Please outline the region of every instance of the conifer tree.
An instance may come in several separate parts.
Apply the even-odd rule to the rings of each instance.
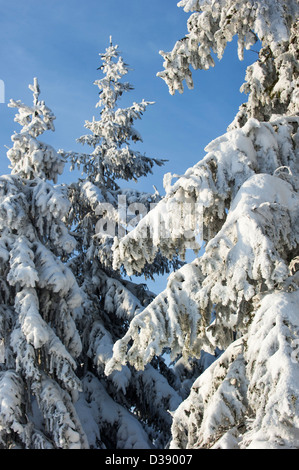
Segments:
[[[114,343],[126,333],[130,320],[144,309],[155,296],[146,289],[144,284],[138,284],[129,279],[120,269],[114,269],[111,249],[114,239],[120,239],[136,224],[136,220],[161,199],[158,193],[151,194],[120,187],[121,181],[135,180],[150,173],[155,164],[162,165],[163,161],[146,157],[130,146],[142,138],[133,125],[151,103],[144,100],[126,108],[120,108],[118,102],[123,94],[134,89],[129,83],[121,80],[128,72],[128,67],[124,62],[117,47],[111,43],[101,56],[102,64],[99,68],[103,76],[94,83],[99,89],[100,100],[95,107],[101,108],[99,120],[85,121],[85,127],[92,133],[80,137],[77,141],[92,148],[92,153],[60,152],[63,157],[70,160],[73,166],[82,169],[82,178],[69,186],[70,209],[68,223],[78,243],[76,256],[71,256],[68,263],[77,279],[84,294],[84,313],[82,321],[83,357],[82,381],[84,390],[80,397],[80,409],[84,416],[89,415],[86,426],[90,446],[96,448],[138,448],[163,447],[170,437],[171,416],[167,410],[174,410],[182,400],[182,395],[172,387],[174,379],[161,358],[155,358],[141,374],[127,365],[106,377],[104,373],[105,366],[111,358]],[[144,266],[143,273],[148,276],[167,271],[178,263],[176,256],[171,262],[158,253],[154,260]],[[92,408],[93,416],[87,413]]]
[[[200,239],[205,242],[203,254],[171,275],[166,289],[132,320],[125,336],[115,344],[112,358],[106,365],[107,375],[129,363],[141,371],[154,355],[159,356],[166,348],[170,349],[173,361],[189,363],[190,359],[203,357],[203,352],[214,354],[216,348],[223,352],[195,381],[188,396],[174,413],[170,448],[298,448],[299,408],[298,346],[299,328],[298,260],[299,248],[298,215],[299,200],[298,147],[298,3],[292,0],[252,0],[245,2],[237,0],[181,0],[178,5],[192,13],[188,21],[188,34],[168,53],[163,53],[165,70],[158,75],[166,81],[171,94],[183,90],[183,81],[193,88],[191,66],[195,69],[206,69],[214,65],[213,52],[221,59],[227,42],[238,34],[239,56],[259,39],[262,45],[258,61],[248,68],[243,90],[250,95],[226,133],[213,141],[205,148],[207,155],[175,182],[170,174],[165,177],[167,194],[132,232],[114,243],[114,268],[123,266],[129,274],[142,271],[144,265],[154,259],[157,250],[170,259],[175,251],[183,254],[190,242],[196,251]],[[186,230],[184,213],[189,215],[188,231]]]
[[[11,166],[11,174],[0,177],[0,294],[1,298],[0,313],[0,448],[17,448],[40,449],[52,448],[75,449],[89,447],[74,405],[82,384],[76,373],[78,357],[82,349],[81,340],[75,322],[80,318],[82,298],[79,287],[72,272],[63,262],[65,257],[75,249],[75,242],[63,221],[69,209],[67,194],[64,186],[50,184],[47,180],[57,181],[58,175],[62,173],[64,162],[60,155],[51,146],[40,141],[38,137],[47,130],[54,130],[54,114],[39,98],[40,91],[37,79],[29,87],[33,94],[33,106],[28,106],[19,101],[10,100],[9,106],[18,109],[15,119],[23,128],[12,136],[13,146],[7,153]]]

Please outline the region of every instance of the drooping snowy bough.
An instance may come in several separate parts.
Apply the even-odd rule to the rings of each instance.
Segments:
[[[132,320],[126,335],[115,344],[113,356],[105,368],[108,374],[128,363],[140,370],[155,356],[169,349],[172,359],[198,357],[205,351],[212,353],[218,348],[225,351],[194,383],[189,396],[173,415],[171,448],[249,448],[258,447],[281,448],[298,448],[299,424],[298,420],[299,380],[298,347],[299,337],[298,268],[299,242],[298,219],[299,215],[298,48],[297,24],[299,5],[292,1],[196,1],[186,1],[177,4],[193,12],[188,23],[189,34],[177,44],[171,53],[163,54],[165,70],[159,74],[167,83],[172,94],[177,89],[181,92],[183,79],[192,87],[190,65],[195,69],[212,66],[212,51],[222,56],[226,42],[238,33],[239,53],[259,39],[262,43],[259,60],[248,68],[243,90],[249,93],[248,102],[243,105],[227,133],[211,142],[205,149],[207,153],[203,159],[172,184],[172,175],[165,176],[166,197],[125,237],[114,242],[114,267],[124,266],[129,274],[142,271],[144,264],[152,260],[158,251],[170,259],[176,252],[183,256],[188,248],[199,250],[200,241],[204,241],[204,253],[171,275],[166,289]]]
[[[274,289],[288,277],[290,263],[298,243],[296,224],[298,213],[298,180],[289,173],[293,167],[295,142],[292,136],[293,125],[299,125],[292,118],[288,137],[279,143],[279,137],[270,124],[261,124],[252,118],[244,128],[233,131],[209,145],[210,151],[205,158],[176,182],[161,203],[143,219],[137,228],[115,245],[115,260],[123,263],[129,273],[142,269],[144,261],[159,248],[164,255],[172,256],[171,246],[189,246],[185,233],[185,227],[182,223],[180,233],[170,230],[166,233],[174,238],[158,238],[158,223],[156,236],[138,239],[139,230],[145,233],[144,226],[153,227],[152,220],[172,217],[172,212],[166,212],[164,208],[173,205],[179,210],[181,201],[189,201],[193,196],[193,206],[199,205],[200,209],[192,214],[198,224],[198,238],[210,237],[203,255],[170,276],[166,291],[162,293],[139,315],[133,320],[124,341],[126,345],[134,336],[134,344],[127,354],[123,342],[119,343],[119,349],[143,365],[143,357],[151,358],[153,354],[160,354],[165,346],[171,347],[175,357],[181,350],[187,354],[199,354],[202,347],[225,349],[232,341],[234,331],[246,331],[255,303],[264,290]],[[277,171],[275,168],[280,159],[280,148],[288,146],[287,172],[280,162]],[[269,154],[267,161],[261,159],[262,171],[257,175],[253,169],[258,169],[259,151],[261,156]],[[255,138],[259,142],[264,141],[264,147],[255,149]],[[211,324],[212,317],[216,312],[216,320]],[[135,246],[139,243],[139,257]],[[163,236],[166,221],[161,230]],[[232,170],[234,164],[237,171]]]

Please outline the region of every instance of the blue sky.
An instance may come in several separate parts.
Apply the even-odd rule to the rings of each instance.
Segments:
[[[0,79],[5,83],[5,103],[0,104],[0,174],[9,173],[5,146],[11,146],[11,135],[21,127],[14,121],[15,110],[7,107],[10,98],[19,99],[28,104],[32,104],[32,94],[28,88],[34,77],[38,77],[41,90],[41,97],[56,115],[56,131],[43,134],[40,139],[60,149],[81,151],[85,148],[75,143],[76,139],[85,133],[84,121],[98,115],[99,110],[94,107],[98,99],[98,88],[92,83],[102,75],[97,69],[101,63],[99,53],[104,52],[112,35],[113,43],[118,44],[124,59],[132,69],[126,78],[136,89],[127,94],[126,101],[118,104],[124,106],[143,100],[155,101],[135,126],[144,139],[136,148],[150,156],[168,160],[164,167],[155,169],[154,174],[135,183],[124,183],[124,186],[132,186],[151,191],[154,183],[163,195],[163,174],[167,172],[182,174],[205,155],[204,148],[211,140],[224,133],[237,112],[239,105],[248,99],[238,91],[244,81],[246,67],[256,59],[256,54],[250,51],[246,53],[244,61],[238,61],[236,42],[229,44],[221,61],[211,70],[194,72],[194,90],[185,89],[184,94],[171,96],[164,81],[155,75],[163,69],[163,60],[158,50],[170,51],[177,40],[186,35],[188,14],[178,7],[176,0],[23,0],[0,0],[1,13],[0,22]],[[77,175],[66,170],[60,180],[68,182],[75,180]]]

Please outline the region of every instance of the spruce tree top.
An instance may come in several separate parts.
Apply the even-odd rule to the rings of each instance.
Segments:
[[[163,161],[146,157],[136,150],[132,150],[129,146],[131,142],[142,142],[142,138],[133,126],[135,120],[140,119],[149,104],[154,103],[144,100],[140,103],[134,102],[132,106],[125,108],[117,107],[119,98],[126,92],[134,89],[129,82],[121,82],[121,79],[130,71],[121,56],[117,45],[113,45],[110,36],[110,44],[105,53],[101,54],[102,65],[97,69],[103,71],[104,77],[93,82],[99,89],[100,98],[95,107],[102,108],[100,114],[100,120],[93,119],[85,122],[85,128],[89,129],[92,134],[84,135],[77,140],[81,143],[93,147],[93,152],[88,154],[68,152],[63,154],[71,158],[72,164],[82,168],[88,180],[103,185],[107,188],[118,189],[115,179],[134,180],[151,172],[154,164],[162,165]]]

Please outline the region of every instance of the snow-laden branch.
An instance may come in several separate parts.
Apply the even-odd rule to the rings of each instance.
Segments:
[[[244,333],[251,318],[255,303],[265,289],[269,291],[282,284],[289,276],[288,263],[289,253],[299,245],[299,233],[296,229],[298,217],[299,197],[290,183],[276,176],[261,174],[252,177],[244,183],[235,198],[223,227],[215,237],[208,243],[204,255],[173,274],[169,279],[167,287],[143,312],[134,318],[126,335],[114,345],[114,356],[106,368],[107,372],[128,361],[137,368],[142,368],[155,355],[160,355],[165,347],[171,348],[174,357],[179,354],[199,356],[201,349],[226,348],[232,341],[234,331]],[[212,310],[216,319],[211,323]]]
[[[104,75],[102,79],[97,80],[93,83],[99,88],[100,99],[95,107],[101,108],[99,121],[95,117],[90,121],[85,120],[85,128],[89,130],[91,134],[84,135],[77,139],[78,143],[90,145],[93,151],[88,154],[83,153],[59,151],[61,155],[70,160],[73,168],[77,166],[85,173],[89,181],[98,182],[112,188],[117,188],[116,178],[127,180],[135,180],[152,172],[154,165],[160,166],[164,164],[163,160],[149,158],[130,147],[130,143],[142,142],[142,138],[139,132],[134,128],[134,122],[142,117],[148,106],[155,103],[143,100],[139,103],[135,102],[127,108],[118,108],[117,103],[124,93],[133,89],[132,85],[121,80],[129,71],[128,66],[124,63],[117,46],[111,44],[101,56],[102,62],[101,69]]]
[[[298,117],[279,118],[271,123],[261,123],[254,119],[250,119],[241,129],[235,129],[212,141],[205,149],[207,154],[201,161],[191,168],[172,185],[168,183],[166,195],[161,202],[142,219],[138,226],[122,239],[116,239],[114,245],[114,268],[118,268],[122,265],[129,275],[141,272],[146,262],[152,262],[159,250],[164,256],[170,258],[178,253],[183,257],[187,248],[198,249],[200,240],[209,241],[215,236],[225,221],[231,203],[244,182],[256,173],[266,173],[271,175],[281,167],[288,167],[290,172],[295,168],[296,156],[296,134]]]
[[[276,0],[249,0],[245,2],[241,0],[194,0],[182,0],[177,4],[187,12],[193,12],[188,20],[188,34],[183,38],[177,41],[172,51],[168,53],[161,51],[160,53],[164,59],[164,71],[157,73],[168,85],[171,95],[177,90],[182,94],[184,79],[189,88],[193,88],[193,81],[190,66],[194,69],[207,69],[214,66],[214,55],[221,59],[227,44],[236,34],[238,38],[238,51],[239,59],[242,60],[244,51],[260,40],[264,46],[268,45],[273,49],[289,39],[290,23],[298,14],[298,6],[295,0],[280,1]]]
[[[118,449],[151,449],[153,446],[142,426],[132,413],[111,398],[103,384],[91,373],[87,373],[83,379],[84,395],[82,395],[76,405],[77,411],[82,421],[88,420],[89,426],[87,430],[87,435],[90,447],[108,449],[115,440],[118,442]]]
[[[298,417],[299,407],[297,398],[299,393],[298,356],[298,348],[299,326],[297,310],[299,299],[298,289],[294,292],[276,292],[265,296],[255,313],[247,335],[231,344],[227,351],[202,374],[194,383],[189,396],[175,412],[172,428],[173,437],[170,448],[174,449],[199,448],[258,448],[262,449],[281,448],[291,449],[298,447]]]

